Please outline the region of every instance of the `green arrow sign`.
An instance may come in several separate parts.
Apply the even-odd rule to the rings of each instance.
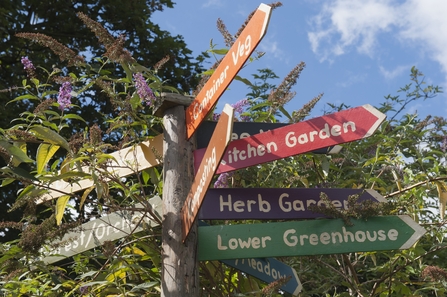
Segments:
[[[199,237],[198,252],[199,260],[216,260],[261,257],[294,256],[329,254],[370,251],[401,249],[406,249],[410,247],[425,233],[425,229],[418,225],[409,216],[404,215],[400,216],[390,216],[372,217],[365,220],[352,220],[354,226],[346,226],[341,219],[326,219],[270,223],[211,226],[201,226],[198,233]]]

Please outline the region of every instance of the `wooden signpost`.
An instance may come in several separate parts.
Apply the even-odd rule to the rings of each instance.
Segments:
[[[147,213],[139,211],[137,212],[123,210],[111,214],[91,221],[82,225],[79,232],[74,231],[68,233],[59,241],[53,242],[42,250],[45,256],[42,260],[47,264],[51,264],[101,245],[106,241],[113,241],[127,236],[133,233],[137,233],[143,231],[143,223],[150,227],[154,227],[159,225],[158,221],[162,221],[159,215],[161,212],[161,197],[155,196],[148,201],[154,215],[158,216],[157,221]],[[50,246],[54,246],[60,243],[65,243],[57,249],[51,249]],[[143,204],[137,204],[132,208],[144,208]]]
[[[304,153],[338,144],[349,142],[362,139],[372,135],[382,122],[386,116],[370,105],[366,105],[346,110],[290,125],[241,139],[233,141],[229,144],[221,163],[218,168],[216,173],[221,173],[256,165]],[[194,152],[194,157],[195,167],[200,160],[201,149]]]
[[[274,123],[252,122],[235,122],[233,126],[233,130],[231,140],[232,141],[248,137],[257,134],[272,130],[286,126],[291,124],[281,123]],[[197,149],[205,148],[207,147],[217,122],[211,121],[205,121],[197,128],[197,135],[196,139],[197,145]],[[312,151],[312,153],[321,154],[336,154],[341,150],[341,146],[336,145],[325,148],[319,149]]]
[[[325,193],[332,202],[333,206],[339,209],[348,209],[347,203],[349,195],[358,195],[358,202],[369,200],[377,202],[387,202],[384,198],[374,190],[369,189],[365,190],[359,189],[340,189],[330,188],[326,189],[312,188],[219,188],[208,190],[199,213],[199,219],[208,220],[216,219],[231,220],[235,220],[258,219],[262,220],[279,219],[308,219],[324,217],[324,215],[308,209],[312,206],[324,206],[324,201],[320,200],[320,194]]]
[[[199,235],[198,254],[199,260],[209,260],[240,259],[254,257],[300,256],[330,254],[403,249],[409,249],[426,231],[405,214],[398,216],[389,216],[371,217],[366,220],[352,220],[353,226],[348,226],[340,219],[326,219],[269,223],[231,225],[209,226],[199,226]]]
[[[265,34],[266,32],[271,13],[271,7],[265,4],[261,4],[246,26],[216,69],[190,106],[186,110],[186,119],[187,139],[189,139],[217,102],[220,97],[255,49]]]
[[[303,288],[294,269],[270,257],[315,255],[410,248],[426,231],[407,215],[371,217],[366,220],[352,219],[353,226],[348,226],[340,219],[325,219],[197,227],[194,223],[197,218],[231,220],[260,219],[308,219],[319,218],[323,215],[312,212],[309,206],[325,204],[320,198],[321,191],[326,194],[335,208],[346,209],[348,196],[359,195],[358,202],[368,200],[383,202],[383,197],[373,190],[341,189],[208,189],[214,174],[227,172],[309,152],[325,154],[339,152],[340,144],[365,138],[373,134],[385,118],[383,114],[368,104],[294,124],[236,123],[233,133],[233,108],[226,104],[217,124],[206,124],[197,138],[199,148],[194,153],[195,178],[191,183],[193,141],[189,141],[266,33],[271,13],[271,6],[261,4],[201,91],[193,101],[187,99],[186,110],[176,103],[162,105],[157,112],[163,115],[164,133],[146,142],[115,152],[104,170],[122,177],[160,164],[164,156],[166,162],[163,169],[164,186],[163,199],[153,197],[149,202],[155,215],[162,213],[155,221],[140,212],[117,212],[82,225],[80,232],[72,232],[65,235],[61,248],[45,251],[44,263],[52,263],[102,244],[107,240],[112,241],[142,230],[141,221],[154,227],[162,220],[162,241],[161,296],[174,297],[180,295],[197,296],[199,292],[197,261],[217,260],[269,283],[286,276],[292,278],[281,289],[296,296]],[[91,187],[94,181],[85,179],[74,183],[59,181],[49,184],[51,191],[40,198],[39,203]],[[90,168],[86,167],[82,171],[89,173]]]
[[[185,240],[189,233],[190,229],[196,218],[204,197],[212,180],[214,174],[222,158],[226,147],[230,141],[234,116],[234,110],[230,105],[226,104],[217,125],[203,159],[193,180],[191,188],[187,196],[181,212],[183,241]]]
[[[267,283],[271,283],[283,277],[290,277],[290,280],[279,288],[283,291],[289,293],[295,296],[302,290],[302,285],[296,273],[295,269],[273,258],[249,258],[247,259],[242,259],[222,260],[223,263],[255,277]]]

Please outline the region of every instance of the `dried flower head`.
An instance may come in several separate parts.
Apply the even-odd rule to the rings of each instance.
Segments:
[[[72,90],[71,83],[69,82],[64,82],[61,87],[60,87],[58,96],[57,101],[59,105],[59,109],[63,111],[66,108],[71,104],[71,99],[72,95],[71,94]]]
[[[94,124],[89,130],[89,139],[91,144],[93,145],[97,145],[101,143],[102,141],[102,132],[100,127],[96,124]]]
[[[32,134],[26,131],[21,130],[17,129],[11,129],[7,131],[7,135],[13,139],[14,140],[22,140],[26,142],[36,142],[37,140],[37,138]]]
[[[421,276],[424,279],[428,278],[432,280],[433,281],[446,281],[447,279],[447,272],[441,268],[437,266],[428,266],[422,271]]]
[[[231,47],[233,44],[235,40],[235,38],[230,34],[222,20],[219,18],[218,17],[217,23],[217,27],[219,31],[222,35],[224,39],[225,43],[227,47]]]
[[[84,22],[84,23],[95,35],[98,39],[100,43],[104,45],[106,48],[110,46],[115,42],[115,38],[99,23],[89,18],[88,16],[81,12],[78,12],[77,15],[79,19]]]
[[[146,81],[143,76],[140,72],[132,74],[135,81],[135,86],[137,90],[137,93],[142,101],[146,103],[146,105],[151,106],[155,103],[156,98],[153,92],[149,86],[147,85]]]
[[[290,71],[290,72],[284,79],[278,87],[278,88],[272,91],[267,99],[273,104],[271,106],[272,112],[275,112],[278,107],[283,106],[288,102],[294,97],[296,93],[290,91],[293,85],[295,85],[300,74],[305,67],[305,63],[301,62]]]
[[[1,147],[0,148],[0,156],[5,161],[8,165],[11,160],[12,156],[10,154],[5,148]]]
[[[29,57],[22,57],[21,60],[22,65],[23,63],[24,68],[27,73],[27,76],[30,78],[34,78],[35,76],[35,68],[33,64],[28,58]]]
[[[125,35],[122,34],[115,39],[100,23],[93,20],[83,13],[78,11],[77,15],[84,23],[95,35],[98,39],[101,44],[103,44],[106,49],[104,56],[115,62],[127,62],[129,63],[134,61],[129,51],[124,48]]]
[[[106,47],[107,50],[104,56],[115,62],[122,62],[133,63],[134,61],[133,57],[131,56],[130,52],[125,49],[124,50],[125,35],[121,34],[114,41],[111,45],[107,46]]]
[[[109,98],[112,99],[112,104],[117,99],[117,95],[114,91],[111,82],[105,81],[101,79],[97,79],[95,82],[95,84],[99,86],[103,91],[105,93],[106,93]]]
[[[319,100],[322,98],[323,94],[324,93],[321,93],[303,106],[301,109],[292,113],[292,119],[293,123],[296,123],[301,121],[306,117],[308,116],[310,112]]]
[[[170,56],[168,55],[167,55],[159,61],[154,65],[154,68],[155,72],[156,72],[161,69],[164,65],[166,63],[170,60]]]
[[[68,61],[68,66],[84,63],[84,57],[77,55],[74,51],[63,45],[51,37],[40,33],[17,33],[16,36],[23,38],[29,39],[51,49],[56,55],[58,55],[61,61]]]
[[[269,4],[267,4],[273,8],[271,9],[275,9],[282,6],[283,5],[282,3],[278,1],[279,2],[274,2]]]
[[[76,154],[83,145],[85,141],[82,133],[76,133],[72,135],[69,141],[69,146],[72,151]]]
[[[37,106],[36,107],[33,112],[34,114],[38,114],[45,111],[46,110],[48,110],[51,105],[55,102],[55,99],[51,98],[50,98],[43,101]]]
[[[285,276],[280,278],[269,284],[269,285],[262,289],[262,293],[268,296],[271,295],[276,291],[282,286],[286,284],[292,277],[290,274],[289,276]]]

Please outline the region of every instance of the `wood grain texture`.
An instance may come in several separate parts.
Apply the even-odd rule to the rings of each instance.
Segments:
[[[186,241],[182,243],[181,211],[192,182],[194,176],[193,169],[193,139],[186,141],[185,114],[184,106],[177,106],[166,110],[163,120],[165,129],[164,134],[164,175],[163,198],[162,247],[162,292],[161,296],[166,297],[189,296],[198,296],[199,288],[197,250],[197,224],[193,225],[190,235]]]

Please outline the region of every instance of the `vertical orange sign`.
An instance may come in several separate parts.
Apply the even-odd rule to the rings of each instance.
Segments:
[[[189,233],[191,227],[195,220],[208,188],[221,160],[227,146],[231,139],[232,130],[233,124],[234,110],[230,105],[226,104],[215,129],[198,170],[195,176],[190,190],[188,194],[181,212],[182,218],[182,226],[183,240],[184,242]]]
[[[186,110],[186,117],[187,139],[191,137],[197,128],[217,102],[220,97],[262,39],[266,32],[271,13],[271,7],[265,4],[261,4],[240,35],[215,71],[197,96],[191,104]]]

